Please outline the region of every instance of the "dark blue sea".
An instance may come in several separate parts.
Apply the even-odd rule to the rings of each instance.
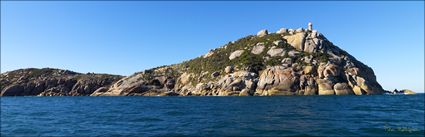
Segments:
[[[424,93],[415,95],[387,95],[365,96],[287,96],[265,97],[1,97],[1,137],[10,136],[424,136]]]

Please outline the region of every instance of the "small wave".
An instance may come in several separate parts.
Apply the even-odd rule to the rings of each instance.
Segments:
[[[137,118],[136,117],[135,122],[152,122],[165,121],[159,118],[149,117],[140,117],[142,118]]]
[[[165,115],[170,116],[180,116],[185,114],[185,113],[178,111],[168,111],[170,112],[166,112]]]

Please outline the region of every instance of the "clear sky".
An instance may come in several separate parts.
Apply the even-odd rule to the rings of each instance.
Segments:
[[[56,2],[38,2],[34,1],[20,2],[7,2],[1,1],[1,72],[22,68],[34,67],[38,68],[47,67],[66,69],[84,73],[93,72],[129,75],[155,66],[178,63],[205,54],[208,50],[245,36],[257,33],[261,29],[267,29],[273,32],[282,27],[289,28],[305,27],[309,21],[313,22],[314,28],[325,35],[332,42],[372,68],[382,86],[387,90],[408,88],[417,91],[424,91],[424,2],[336,2],[332,1],[324,2],[174,2],[142,2],[138,1],[116,2],[97,1],[87,2],[80,1]]]

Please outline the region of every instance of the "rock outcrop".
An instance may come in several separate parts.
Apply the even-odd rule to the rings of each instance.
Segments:
[[[92,73],[84,74],[74,72],[66,70],[52,69],[48,68],[40,69],[31,68],[29,69],[23,69],[2,73],[0,78],[1,88],[1,96],[87,96],[91,94],[96,90],[107,87],[122,78],[122,76],[102,74],[96,74]]]
[[[243,50],[236,50],[238,51],[234,51],[234,52],[230,54],[229,59],[232,60],[240,56],[241,56],[241,54],[245,51]]]
[[[263,37],[267,35],[268,35],[268,31],[264,29],[265,30],[260,30],[257,34],[258,37]]]
[[[313,24],[309,23],[308,28],[290,29],[283,28],[274,33],[270,33],[266,30],[262,30],[255,35],[248,36],[228,43],[221,47],[211,50],[205,55],[177,64],[154,68],[125,77],[100,74],[82,74],[69,71],[45,69],[18,70],[1,74],[1,96],[33,95],[48,96],[64,95],[75,96],[81,95],[102,96],[173,96],[177,95],[184,96],[264,96],[287,95],[359,95],[382,94],[386,92],[376,80],[376,76],[371,68],[356,59],[345,51],[334,45],[320,33],[312,28]]]

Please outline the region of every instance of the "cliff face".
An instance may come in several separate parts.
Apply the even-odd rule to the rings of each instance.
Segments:
[[[22,69],[4,73],[0,75],[1,92],[1,96],[86,96],[92,94],[96,90],[102,87],[108,86],[123,77],[120,76],[101,74],[82,74],[70,71],[64,70],[44,68],[45,69]]]
[[[296,30],[282,28],[275,33],[269,34],[267,30],[263,30],[254,35],[248,36],[229,43],[221,47],[211,50],[204,55],[182,63],[149,69],[121,79],[117,76],[103,75],[85,75],[68,72],[62,72],[57,75],[50,74],[45,77],[32,77],[36,79],[16,80],[11,80],[7,73],[2,75],[2,95],[80,95],[103,96],[131,96],[135,95],[148,96],[170,96],[174,95],[189,96],[262,96],[285,95],[354,95],[381,94],[385,92],[377,81],[372,69],[354,58],[343,50],[334,45],[310,25],[307,31],[301,28]],[[51,79],[55,79],[56,86],[49,86],[38,89],[37,83],[49,83]],[[32,85],[25,87],[35,88],[30,90],[20,86],[16,87],[12,85],[22,85],[23,83]],[[83,76],[84,80],[77,77]],[[17,77],[12,79],[21,79]]]

